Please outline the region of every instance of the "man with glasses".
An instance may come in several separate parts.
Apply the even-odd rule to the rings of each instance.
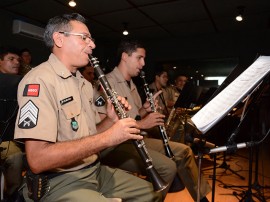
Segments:
[[[80,36],[84,42],[85,41],[86,43],[90,43],[91,41],[94,42],[96,41],[88,34],[84,33],[76,33],[66,32],[60,31],[62,32],[58,32],[67,36],[71,35],[76,36]]]
[[[93,92],[91,84],[83,78],[78,69],[88,64],[90,55],[96,46],[85,23],[85,19],[81,15],[74,13],[55,17],[50,19],[45,29],[44,38],[46,45],[52,52],[48,60],[36,67],[24,77],[19,86],[18,93],[19,111],[15,128],[15,137],[25,142],[26,155],[29,168],[27,172],[27,186],[30,191],[27,196],[27,188],[24,188],[24,197],[46,201],[78,201],[82,202],[95,201],[101,202],[110,201],[109,198],[127,201],[161,201],[161,194],[153,192],[152,184],[120,170],[101,165],[99,161],[99,152],[103,149],[117,145],[129,139],[141,139],[136,121],[132,118],[128,118],[119,120],[111,104],[107,107],[109,117],[101,122],[93,102]],[[117,97],[126,109],[130,109],[130,106],[124,98]]]
[[[15,201],[18,196],[18,189],[22,183],[22,173],[23,167],[22,154],[21,146],[17,143],[13,141],[8,141],[13,139],[13,134],[10,134],[10,130],[8,130],[8,135],[5,129],[7,126],[7,124],[15,124],[8,122],[11,112],[15,111],[16,107],[16,101],[15,97],[17,92],[12,92],[13,89],[9,88],[14,84],[16,88],[21,77],[17,75],[19,71],[20,63],[20,58],[17,51],[14,47],[4,47],[0,47],[0,98],[0,119],[1,123],[0,138],[1,167],[2,167],[5,179],[5,183],[4,198],[10,201]]]

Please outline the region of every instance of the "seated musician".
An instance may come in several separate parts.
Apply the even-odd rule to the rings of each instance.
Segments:
[[[125,40],[120,43],[118,50],[118,54],[119,64],[113,71],[106,75],[111,86],[120,96],[125,97],[132,107],[131,111],[129,111],[130,117],[135,118],[139,116],[142,118],[137,121],[138,127],[143,130],[147,129],[164,124],[164,115],[157,112],[151,112],[150,103],[146,102],[142,104],[137,88],[133,82],[132,77],[138,76],[145,63],[146,50],[142,44],[135,40]],[[165,155],[164,145],[160,139],[144,138],[147,149],[153,161],[153,164],[157,171],[163,179],[171,185],[176,175],[181,178],[184,184],[195,201],[197,197],[197,191],[198,169],[193,153],[189,146],[179,143],[173,142],[169,142],[169,145],[175,157],[175,161]],[[131,142],[124,142],[113,149],[102,153],[103,157],[102,162],[111,166],[138,173],[145,173],[145,169],[137,152]],[[212,190],[204,178],[201,180],[200,201],[208,201],[205,195]],[[94,100],[99,112],[105,117],[108,116],[104,108],[105,104],[99,100],[105,100],[105,96],[101,99],[100,95]],[[163,191],[164,198],[168,192],[168,188]]]
[[[161,201],[161,194],[154,192],[152,184],[144,180],[117,169],[113,169],[100,164],[99,157],[99,152],[106,148],[115,146],[129,139],[141,140],[143,136],[139,135],[140,131],[135,120],[131,118],[119,120],[111,104],[108,104],[108,117],[101,122],[93,102],[93,92],[91,83],[83,78],[78,69],[88,64],[90,55],[95,47],[95,43],[85,23],[85,18],[76,13],[54,17],[50,19],[45,29],[44,38],[46,45],[52,52],[48,60],[30,71],[19,84],[18,93],[19,112],[17,118],[15,129],[15,138],[25,142],[25,147],[28,166],[27,175],[27,187],[23,189],[26,202],[30,198],[35,201],[40,200],[50,202],[64,201],[85,202],[93,201],[106,202],[116,198],[126,201]],[[124,98],[118,97],[124,108],[130,109],[130,106]]]
[[[150,89],[153,94],[161,90],[163,92],[157,96],[158,104],[160,108],[159,111],[160,112],[165,115],[168,116],[171,110],[174,105],[175,101],[174,100],[175,98],[174,93],[174,89],[170,87],[167,86],[168,80],[168,72],[162,69],[158,69],[160,70],[155,71],[155,78],[154,80],[149,86]]]
[[[13,130],[8,130],[9,134],[5,134],[6,128],[8,128],[7,124],[15,124],[13,123],[7,123],[2,125],[4,123],[11,117],[8,115],[13,113],[15,111],[17,103],[16,102],[17,85],[21,77],[17,75],[19,71],[20,63],[20,58],[17,51],[14,47],[2,46],[0,49],[0,84],[1,88],[0,90],[1,108],[4,109],[6,105],[4,104],[10,101],[11,103],[10,109],[5,109],[5,111],[1,111],[1,124],[0,138],[1,160],[1,165],[4,174],[5,180],[4,179],[5,185],[4,196],[5,200],[10,201],[15,201],[18,197],[18,190],[22,183],[22,177],[23,163],[22,159],[23,153],[20,145],[12,140],[13,138]],[[5,114],[6,111],[8,113],[7,116]],[[8,111],[13,111],[9,114]],[[13,90],[15,92],[10,92]]]

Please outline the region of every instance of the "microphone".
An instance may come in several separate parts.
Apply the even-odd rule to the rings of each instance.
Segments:
[[[215,148],[216,147],[214,143],[208,142],[204,140],[202,140],[198,138],[194,138],[193,141],[193,143],[198,144],[200,144],[205,147],[210,148]]]
[[[202,146],[209,148],[214,148],[216,147],[214,143],[208,142],[199,138],[195,138],[191,136],[187,135],[189,136],[186,136],[185,140],[188,142],[196,144]]]
[[[211,149],[210,148],[209,154],[221,152],[227,151],[231,152],[229,151],[236,151],[238,149],[251,147],[255,146],[259,144],[259,142],[255,142],[251,141],[250,142],[246,142],[237,144],[230,145],[218,147]]]

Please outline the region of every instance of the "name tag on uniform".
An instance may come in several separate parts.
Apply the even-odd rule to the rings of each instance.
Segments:
[[[72,101],[73,101],[73,96],[69,96],[71,97],[68,97],[62,100],[60,100],[60,104],[63,105],[68,103]]]

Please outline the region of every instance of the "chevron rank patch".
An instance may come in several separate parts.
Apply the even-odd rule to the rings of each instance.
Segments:
[[[95,106],[100,107],[105,105],[105,100],[101,94],[95,101]]]
[[[27,86],[26,84],[23,92],[23,96],[25,96],[38,97],[39,95],[40,85],[38,84],[27,84]]]
[[[18,125],[19,128],[28,129],[35,127],[37,124],[38,115],[39,111],[38,107],[30,100],[20,109],[20,111]]]

